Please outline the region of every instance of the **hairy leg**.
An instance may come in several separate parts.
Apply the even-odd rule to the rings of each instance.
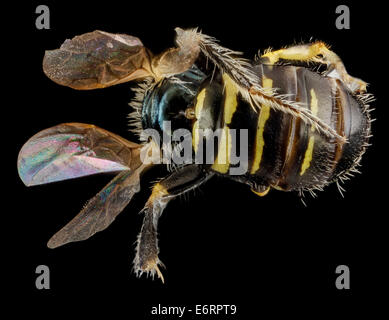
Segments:
[[[343,81],[352,92],[359,93],[364,93],[366,90],[366,83],[360,79],[350,76],[347,72],[343,63],[340,58],[335,52],[331,51],[327,45],[323,42],[318,41],[313,43],[298,45],[274,51],[269,51],[260,57],[271,64],[277,63],[280,59],[294,61],[311,62],[309,61],[322,63],[327,65],[327,76],[338,78]]]
[[[158,79],[182,72],[188,69],[196,60],[200,52],[208,59],[210,59],[221,72],[226,74],[230,77],[245,100],[249,102],[256,111],[259,111],[262,105],[267,105],[276,110],[287,113],[301,119],[319,132],[330,138],[334,138],[345,143],[345,137],[340,136],[336,131],[320,119],[316,117],[307,109],[272,90],[265,90],[260,84],[259,78],[253,71],[251,62],[240,57],[241,53],[223,47],[218,44],[216,39],[203,34],[195,29],[184,30],[176,28],[177,35],[176,40],[177,48],[172,48],[153,58],[152,66],[153,72]],[[323,43],[316,43],[317,44],[303,45],[279,50],[272,53],[268,52],[267,55],[272,57],[272,61],[276,61],[283,57],[306,61],[303,59],[309,60],[319,59],[319,55],[325,55],[329,62],[333,61],[339,75],[332,73],[330,76],[339,78],[347,84],[350,88],[354,87],[354,83],[361,83],[359,87],[362,93],[363,89],[367,85],[359,79],[352,78],[347,74],[341,61],[335,62],[334,53],[329,54]]]
[[[140,276],[143,272],[150,273],[153,277],[156,272],[160,280],[164,281],[162,274],[158,266],[162,264],[158,257],[159,250],[158,245],[157,232],[158,220],[169,201],[182,194],[197,187],[209,179],[214,174],[204,170],[203,167],[196,165],[189,165],[179,169],[153,186],[152,193],[147,202],[144,209],[144,218],[142,228],[138,237],[138,241],[136,251],[136,256],[134,260],[134,268],[136,273]]]

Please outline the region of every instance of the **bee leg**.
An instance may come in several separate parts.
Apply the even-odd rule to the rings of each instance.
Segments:
[[[169,201],[182,194],[197,187],[209,179],[214,174],[206,171],[200,165],[189,165],[179,169],[154,185],[152,193],[147,202],[144,209],[144,218],[142,228],[137,240],[136,255],[134,261],[134,270],[139,275],[145,272],[154,276],[156,272],[158,276],[164,283],[164,278],[158,266],[163,266],[158,257],[159,250],[158,246],[157,231],[158,220]]]
[[[313,43],[298,45],[274,51],[270,51],[261,56],[261,60],[265,63],[276,64],[280,59],[294,61],[310,62],[310,61],[322,63],[327,65],[326,76],[337,78],[344,82],[351,91],[355,93],[362,93],[366,91],[367,84],[360,79],[350,76],[347,72],[343,63],[340,58],[335,52],[331,51],[327,45],[323,42],[318,41]]]
[[[245,59],[239,58],[240,53],[221,46],[217,42],[214,38],[198,33],[200,40],[200,48],[203,54],[215,64],[221,71],[229,76],[236,87],[240,92],[246,101],[248,101],[255,110],[259,111],[262,105],[267,105],[275,110],[290,114],[295,117],[302,119],[306,123],[310,125],[319,132],[331,138],[335,138],[340,141],[345,142],[346,138],[338,134],[334,129],[319,118],[315,116],[307,109],[300,106],[297,102],[291,101],[273,91],[262,87],[260,83],[258,75],[253,72],[251,63],[248,63]],[[288,49],[283,49],[273,53],[275,63],[280,55]],[[300,55],[294,59],[304,58],[307,55]],[[305,46],[305,50],[297,50],[298,52],[305,51],[310,46]],[[272,57],[270,51],[266,56]]]

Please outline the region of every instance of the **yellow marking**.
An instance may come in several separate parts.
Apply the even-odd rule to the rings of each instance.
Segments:
[[[169,194],[166,188],[160,183],[156,183],[153,188],[152,191],[152,193],[147,202],[150,204],[151,204],[157,199]]]
[[[262,55],[261,58],[263,57],[267,57],[269,61],[269,64],[275,64],[279,59],[278,51],[282,51],[280,50],[276,51],[270,51]]]
[[[193,107],[188,107],[185,111],[185,117],[188,119],[196,119],[195,111]]]
[[[262,55],[262,57],[267,57],[270,64],[274,64],[280,60],[278,59],[291,60],[304,61],[308,61],[313,59],[317,57],[317,55],[322,54],[329,52],[329,51],[325,43],[321,42],[317,42],[309,45],[300,45],[294,46],[287,48],[274,51],[269,51]]]
[[[277,190],[280,191],[288,191],[282,187],[277,185],[278,186],[275,185],[273,186],[272,187],[272,188]]]
[[[198,149],[199,143],[199,138],[200,140],[199,133],[199,122],[197,121],[196,120],[193,126],[192,133],[193,131],[192,140],[192,145],[194,149],[194,150],[196,154]]]
[[[206,88],[203,88],[197,96],[195,108],[195,114],[197,119],[199,118],[204,105],[204,101],[206,94]]]
[[[313,88],[310,90],[311,98],[311,110],[312,114],[316,116],[318,112],[318,98],[317,100],[316,94]],[[311,131],[314,131],[314,128],[311,128]]]
[[[305,154],[302,166],[301,167],[300,175],[303,175],[308,168],[310,167],[310,163],[312,159],[313,154],[314,140],[314,136],[309,137],[309,141],[307,149],[305,153]]]
[[[266,196],[268,193],[270,189],[270,187],[266,187],[268,188],[264,190],[266,191],[260,192],[259,192],[253,189],[251,189],[251,191],[261,197]]]
[[[302,176],[305,172],[310,166],[311,160],[312,162],[314,143],[315,139],[314,135],[309,138],[308,146],[306,150],[303,162],[301,167],[300,174]],[[317,115],[318,111],[318,100],[315,93],[314,89],[310,89],[311,99],[311,104],[310,102],[311,108],[311,112],[313,115]],[[314,132],[315,128],[311,127],[311,132]]]
[[[224,123],[226,124],[230,124],[232,119],[232,117],[235,112],[236,111],[238,102],[237,99],[238,90],[236,85],[230,77],[225,73],[224,73],[222,77],[223,77],[223,81],[225,86],[224,90],[225,90],[224,116]]]
[[[197,101],[195,107],[195,116],[197,120],[195,122],[193,126],[192,133],[192,145],[194,149],[195,153],[197,153],[200,138],[199,135],[199,120],[202,110],[204,106],[204,102],[206,94],[206,88],[203,88],[197,96]]]
[[[229,129],[226,125],[224,128],[223,126],[222,132],[218,146],[218,150],[216,158],[214,164],[212,165],[212,169],[221,173],[227,173],[229,168],[230,161],[229,160],[231,152],[232,147],[231,140],[231,134]]]
[[[263,150],[265,143],[263,135],[266,122],[270,116],[270,107],[267,105],[262,105],[258,121],[257,131],[256,135],[255,152],[253,163],[250,171],[253,175],[260,168],[260,164],[262,159]],[[265,77],[263,77],[262,85],[264,89],[271,89],[273,85],[273,80]]]
[[[225,99],[223,108],[224,116],[224,124],[218,145],[218,150],[216,158],[214,164],[212,165],[212,169],[218,172],[223,173],[227,173],[229,169],[230,163],[230,157],[232,148],[231,139],[231,135],[230,130],[228,126],[231,122],[233,115],[237,109],[238,103],[237,97],[238,93],[237,87],[233,80],[226,74],[224,73],[222,77],[225,86],[224,91]]]

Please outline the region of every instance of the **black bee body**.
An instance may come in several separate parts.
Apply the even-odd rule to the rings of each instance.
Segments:
[[[166,79],[146,94],[142,110],[142,120],[144,129],[151,127],[164,132],[162,121],[171,121],[171,128],[186,128],[192,131],[194,153],[198,152],[199,137],[198,129],[221,130],[214,158],[207,167],[210,170],[251,186],[252,190],[260,195],[272,188],[287,191],[296,190],[300,191],[318,189],[354,170],[366,146],[370,130],[370,120],[362,100],[348,90],[339,80],[321,75],[307,67],[290,65],[273,65],[257,62],[252,68],[259,78],[262,86],[266,89],[277,89],[277,93],[286,95],[289,100],[299,103],[347,139],[349,143],[342,143],[327,137],[314,130],[300,119],[263,105],[258,113],[238,91],[227,74],[220,73],[207,76],[195,66],[172,80]],[[231,176],[230,168],[237,165],[230,162],[232,143],[237,150],[240,139],[240,129],[247,129],[248,147],[248,156],[244,165],[247,170],[245,174]],[[195,119],[186,119],[185,110],[189,107],[194,107]],[[219,153],[223,153],[224,159],[223,163],[217,162]],[[232,138],[229,132],[232,128],[236,130],[236,137]],[[203,147],[208,143],[205,136]]]

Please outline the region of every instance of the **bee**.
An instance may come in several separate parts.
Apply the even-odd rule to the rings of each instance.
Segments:
[[[342,61],[325,43],[319,41],[287,47],[274,51],[269,50],[252,60],[243,59],[242,53],[221,46],[217,40],[195,29],[184,30],[176,27],[176,46],[154,56],[137,37],[100,31],[90,32],[65,41],[59,49],[45,52],[42,69],[49,78],[59,84],[79,90],[102,88],[130,81],[138,81],[134,100],[130,103],[134,110],[130,115],[134,130],[140,135],[139,143],[131,142],[119,136],[93,125],[78,123],[65,123],[42,131],[28,140],[19,153],[18,162],[19,175],[27,186],[36,185],[101,173],[116,173],[115,178],[84,207],[79,214],[49,240],[48,247],[53,248],[72,242],[84,240],[108,227],[140,189],[140,178],[145,170],[157,164],[162,151],[168,154],[183,152],[181,140],[169,150],[142,134],[149,129],[170,139],[179,128],[190,133],[189,147],[193,152],[189,158],[193,160],[172,166],[168,176],[155,183],[143,210],[144,220],[137,242],[134,269],[137,275],[145,274],[157,275],[163,282],[157,235],[158,220],[166,206],[172,199],[201,185],[215,175],[223,176],[245,184],[257,195],[264,196],[272,189],[285,191],[314,192],[333,182],[340,184],[358,171],[361,158],[369,144],[371,124],[369,103],[374,97],[367,93],[365,82],[348,74]],[[216,147],[209,161],[196,161],[208,154],[203,145]],[[233,153],[239,146],[246,155],[237,163]],[[215,144],[215,130],[220,133]]]

